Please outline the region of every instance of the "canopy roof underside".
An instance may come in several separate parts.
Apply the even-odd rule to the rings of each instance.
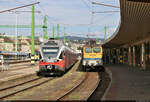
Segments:
[[[120,0],[120,15],[121,17],[120,24],[117,29],[115,33],[108,39],[105,42],[104,40],[103,46],[106,47],[118,47],[122,45],[138,41],[139,40],[149,37],[150,37],[150,4],[150,0]],[[141,2],[138,2],[139,1]]]

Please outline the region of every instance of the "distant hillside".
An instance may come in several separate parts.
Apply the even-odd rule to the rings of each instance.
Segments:
[[[66,36],[66,39],[73,40],[88,40],[88,38],[82,37],[70,36]],[[38,39],[39,37],[40,36],[35,36],[35,39]],[[103,41],[105,40],[101,38],[100,38],[97,39]],[[63,40],[64,38],[65,37],[61,37],[59,38]],[[30,38],[32,37],[30,36],[26,36]],[[96,41],[96,38],[92,38],[90,39],[95,39]]]
[[[88,40],[90,38],[80,37],[70,36],[66,36],[66,39],[75,40]],[[104,41],[104,39],[100,38],[97,39],[100,40]],[[62,39],[64,39],[64,37],[59,38]],[[96,38],[92,38],[90,39],[95,39],[96,41]]]

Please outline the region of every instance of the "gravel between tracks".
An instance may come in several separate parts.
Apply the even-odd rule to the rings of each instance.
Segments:
[[[82,72],[78,72],[76,71],[80,62],[78,60],[77,64],[75,64],[71,70],[63,76],[61,77],[56,78],[56,79],[41,85],[31,89],[30,90],[19,93],[13,96],[8,98],[8,100],[28,100],[26,99],[31,100],[56,100],[60,95],[61,94],[65,93],[66,92],[71,89],[74,85],[76,83],[80,80],[82,80],[84,73]]]
[[[63,76],[61,77],[59,77],[54,80],[48,82],[39,86],[33,88],[29,90],[22,92],[19,93],[15,95],[8,98],[6,99],[9,100],[55,100],[59,98],[59,97],[67,92],[71,89],[78,83],[82,80],[83,80],[86,73],[78,70],[78,67],[82,67],[80,65],[80,61],[78,61],[72,69]],[[77,88],[76,92],[72,93],[69,97],[70,98],[66,100],[86,100],[89,96],[93,91],[97,85],[96,85],[97,83],[95,79],[99,79],[99,77],[98,76],[94,76],[94,78],[92,74],[98,73],[96,72],[88,72],[92,75],[88,77],[90,78],[88,79],[92,79],[94,80],[89,80],[79,88]],[[102,76],[102,83],[101,81],[99,86],[89,99],[89,100],[93,100],[94,97],[94,100],[99,100],[100,97],[102,97],[108,85],[107,85],[109,81],[108,76],[103,72],[99,72],[100,78],[100,80]],[[91,85],[90,89],[89,86],[89,85]],[[105,80],[105,81],[103,80],[104,78]],[[103,82],[103,85],[100,85],[102,84]],[[95,97],[94,95],[95,93]]]
[[[36,78],[37,78],[36,72],[35,74],[31,74],[20,77],[17,78],[12,80],[1,82],[0,90],[4,88],[16,85],[30,80]]]
[[[50,80],[52,79],[49,78],[36,78],[27,82],[25,82],[19,85],[14,86],[7,88],[3,88],[5,89],[0,90],[0,99],[4,99],[17,93],[27,90],[42,84],[49,81]]]

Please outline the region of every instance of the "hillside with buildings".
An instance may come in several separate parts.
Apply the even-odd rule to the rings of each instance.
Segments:
[[[0,34],[0,51],[16,51],[16,37],[8,35]],[[31,37],[29,36],[18,36],[17,39],[17,51],[21,52],[25,52],[30,53],[31,51]],[[81,48],[84,43],[85,45],[86,40],[90,39],[88,38],[79,37],[71,36],[66,36],[66,41],[70,47],[79,52],[81,51],[77,50]],[[41,42],[40,43],[40,39],[37,35],[35,38],[35,51],[38,51],[39,50],[39,46]],[[99,42],[103,41],[103,39],[99,39],[98,38]],[[62,40],[64,40],[64,37],[59,38]],[[73,46],[70,46],[71,45]]]

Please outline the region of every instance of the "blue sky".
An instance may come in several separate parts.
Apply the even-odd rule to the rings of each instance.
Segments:
[[[86,37],[86,35],[102,38],[104,37],[104,26],[107,26],[107,36],[110,37],[118,26],[120,18],[120,13],[107,13],[103,14],[97,13],[92,15],[91,11],[119,11],[119,9],[108,7],[101,6],[97,5],[92,5],[90,1],[90,0],[0,0],[0,9],[1,11],[7,9],[28,4],[39,1],[41,3],[35,6],[35,11],[41,11],[41,13],[39,14],[35,14],[35,22],[38,26],[43,24],[43,16],[47,14],[48,24],[48,36],[51,36],[52,30],[51,32],[52,25],[55,25],[60,24],[60,28],[61,36],[63,36],[64,28],[65,26],[67,35],[78,36]],[[15,25],[16,23],[16,14],[8,12],[4,13],[0,13],[0,24],[3,25]],[[20,25],[31,25],[31,13],[19,13],[17,18],[17,24]],[[92,1],[104,3],[119,6],[119,0],[91,0]],[[0,28],[0,33],[4,33],[11,35],[15,35],[15,28]],[[18,35],[30,35],[31,33],[31,29],[19,28],[18,31]],[[43,31],[42,29],[36,27],[35,31],[36,35],[41,35]],[[31,11],[31,7],[27,7],[27,8],[18,9],[17,11]]]

